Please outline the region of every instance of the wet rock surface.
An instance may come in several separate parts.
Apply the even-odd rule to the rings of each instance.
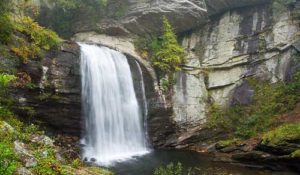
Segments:
[[[28,64],[21,67],[20,71],[31,77],[31,81],[32,87],[22,87],[14,89],[12,93],[17,104],[14,106],[14,110],[21,116],[30,121],[33,117],[38,119],[47,125],[52,131],[56,132],[71,133],[77,135],[81,135],[81,99],[80,68],[79,46],[75,43],[65,42],[59,51],[55,51],[48,53],[44,59],[40,62],[36,61],[30,61]]]

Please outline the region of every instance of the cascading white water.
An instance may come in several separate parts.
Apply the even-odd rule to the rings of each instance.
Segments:
[[[143,102],[144,108],[144,116],[146,116],[147,118],[148,114],[148,104],[147,102],[145,89],[144,80],[143,72],[140,65],[137,61],[135,61],[136,65],[137,65],[140,77],[140,85],[142,93]],[[144,128],[147,130],[148,126],[147,125],[147,120],[144,120]],[[149,137],[147,132],[146,133],[146,138],[148,139]]]
[[[81,48],[81,65],[82,87],[82,100],[85,118],[85,131],[82,143],[84,144],[82,156],[88,161],[94,161],[98,164],[108,166],[117,161],[127,159],[131,157],[148,153],[147,144],[143,123],[143,119],[134,90],[133,82],[129,65],[126,56],[118,52],[105,47],[99,47],[94,45],[80,44]]]

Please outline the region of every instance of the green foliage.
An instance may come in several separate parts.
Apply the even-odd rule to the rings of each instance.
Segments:
[[[106,169],[97,167],[87,167],[86,169],[90,172],[92,172],[96,174],[105,175],[112,175],[114,174],[110,171]]]
[[[136,49],[139,53],[142,58],[145,59],[154,59],[155,54],[160,50],[162,43],[161,44],[161,39],[155,35],[146,35],[146,36],[138,38],[134,41],[134,44]]]
[[[37,135],[44,135],[44,132],[40,131],[38,126],[32,124],[28,125],[21,122],[14,114],[4,107],[0,107],[0,170],[0,174],[7,175],[12,175],[18,166],[23,164],[20,159],[16,154],[15,156],[13,145],[14,141],[19,141],[25,143],[28,150],[36,158],[37,162],[37,166],[28,169],[35,174],[40,175],[66,175],[77,174],[77,170],[84,169],[88,172],[93,174],[104,174],[111,175],[112,173],[107,170],[95,167],[91,167],[85,168],[80,159],[61,161],[56,158],[57,148],[52,146],[47,145],[42,142],[32,142],[31,139],[32,134]],[[1,121],[4,121],[10,125],[9,128],[13,127],[11,132],[7,131],[11,129],[3,130],[1,126],[5,124]],[[78,171],[79,173],[82,171]]]
[[[174,73],[180,70],[180,65],[185,61],[184,49],[179,45],[177,41],[176,36],[171,25],[166,17],[163,17],[163,34],[160,38],[154,35],[147,36],[143,38],[140,38],[134,42],[137,49],[141,56],[145,59],[150,58],[150,60],[157,73],[160,80],[160,85],[163,90],[167,91],[171,89],[173,84],[175,83],[174,78]]]
[[[38,46],[43,49],[47,50],[57,47],[60,42],[60,39],[56,33],[52,31],[41,26],[31,18],[29,17],[24,16],[17,19],[16,20],[16,30],[28,36],[29,36],[29,38],[33,43],[33,44]]]
[[[0,43],[5,44],[9,44],[12,39],[12,35],[15,30],[14,18],[17,16],[21,16],[25,14],[34,15],[38,13],[37,6],[33,5],[32,1],[24,0],[13,1],[9,0],[0,0]]]
[[[214,128],[220,128],[232,132],[234,132],[236,136],[243,138],[248,138],[267,131],[274,126],[276,126],[277,122],[276,120],[278,115],[288,112],[294,109],[296,105],[300,100],[300,71],[294,76],[294,80],[288,84],[280,83],[271,84],[267,82],[262,82],[252,79],[247,80],[250,85],[255,91],[252,104],[247,106],[238,105],[231,107],[227,109],[221,109],[218,105],[214,104],[211,105],[208,111],[209,120],[208,123],[209,127]]]
[[[153,43],[154,47],[153,46],[155,54],[151,61],[154,67],[164,74],[167,75],[173,74],[175,72],[180,70],[180,66],[184,61],[184,49],[179,45],[177,41],[176,36],[171,25],[166,17],[163,17],[163,34],[161,43],[161,47],[158,47],[157,41]]]
[[[277,145],[286,142],[298,140],[300,139],[300,122],[293,124],[286,124],[275,129],[264,134],[262,143],[264,144],[268,144]]]
[[[41,147],[43,148],[39,148],[34,154],[37,159],[38,163],[38,165],[32,169],[33,172],[38,175],[50,175],[59,174],[63,175],[64,174],[63,167],[60,162],[56,159],[55,154],[55,150],[52,148],[45,148]]]
[[[72,167],[75,168],[80,168],[78,167],[82,166],[82,162],[78,157],[76,160],[75,158],[72,162]]]
[[[6,44],[11,40],[11,36],[13,31],[13,25],[10,18],[8,14],[1,14],[0,12],[0,43],[5,44]]]
[[[181,175],[183,174],[183,170],[182,165],[181,163],[177,163],[177,165],[175,165],[172,163],[169,164],[165,167],[160,167],[155,170],[154,175]]]
[[[18,56],[23,60],[23,63],[27,63],[29,58],[36,58],[41,56],[42,52],[42,50],[46,50],[53,49],[57,48],[61,40],[60,39],[57,35],[57,34],[50,30],[40,26],[39,24],[29,17],[23,16],[25,17],[20,17],[15,20],[15,27],[16,31],[20,32],[28,37],[29,41],[29,43],[27,39],[21,38],[20,37],[16,39],[18,47],[13,47],[11,50]]]
[[[239,143],[241,141],[238,139],[229,139],[227,140],[222,140],[217,143],[216,147],[220,148],[224,148],[229,146],[235,144]]]
[[[228,122],[231,121],[227,119],[225,115],[224,117],[224,112],[220,105],[216,104],[213,104],[209,106],[208,111],[209,118],[208,125],[211,128],[220,128],[224,129],[228,128]]]
[[[10,0],[0,0],[0,13],[6,13],[10,11],[12,7],[11,4],[12,6],[12,1]]]
[[[63,169],[60,162],[56,159],[55,154],[54,148],[49,147],[49,146],[38,143],[32,143],[30,139],[30,134],[43,134],[43,132],[39,131],[37,126],[32,124],[30,125],[26,125],[18,120],[15,115],[5,108],[1,106],[0,111],[0,121],[5,121],[14,128],[14,132],[11,133],[7,132],[0,132],[0,174],[4,174],[1,168],[8,167],[10,168],[6,170],[15,170],[17,163],[21,164],[20,160],[14,153],[12,144],[13,145],[14,140],[18,140],[25,143],[29,143],[27,147],[34,151],[33,152],[38,161],[38,165],[31,170],[36,174],[41,175],[48,175],[59,174],[63,175]],[[7,166],[4,166],[3,163],[7,163]],[[11,173],[6,173],[7,174],[13,174]]]
[[[3,105],[6,105],[10,103],[11,101],[11,100],[8,96],[8,87],[12,81],[16,79],[17,78],[13,75],[5,74],[0,74],[0,108],[2,104]]]
[[[174,79],[173,75],[171,75],[161,78],[160,82],[160,86],[161,88],[164,92],[168,92],[172,87],[175,83],[175,79]]]
[[[16,79],[17,78],[13,75],[5,74],[0,74],[0,89],[7,88],[9,86],[10,82]]]
[[[300,149],[295,151],[291,154],[292,159],[293,158],[300,158]]]
[[[11,118],[13,114],[5,108],[0,106],[0,154],[0,174],[6,175],[10,175],[14,174],[18,164],[18,159],[14,152],[12,144],[14,140],[16,137],[16,135],[14,131],[9,129],[7,125],[6,127],[2,119],[7,119]],[[14,122],[16,121],[10,121],[13,123],[17,124],[19,127],[19,123]]]
[[[21,132],[22,128],[24,127],[22,122],[21,122],[15,117],[13,113],[6,108],[7,107],[0,106],[0,121],[5,121],[10,125],[14,127],[14,128],[17,132]]]
[[[16,159],[17,159],[15,154],[11,145],[5,141],[1,140],[3,141],[0,141],[0,174],[3,175],[13,175],[17,168],[17,163]]]
[[[10,51],[15,55],[22,59],[23,63],[27,63],[29,58],[34,58],[41,57],[43,50],[56,49],[60,42],[60,38],[52,31],[41,26],[37,23],[29,16],[23,16],[27,14],[33,16],[37,14],[37,9],[32,3],[32,1],[23,0],[17,1],[0,0],[0,44],[7,45],[7,49],[3,50],[5,55],[9,54],[12,55],[9,51]]]

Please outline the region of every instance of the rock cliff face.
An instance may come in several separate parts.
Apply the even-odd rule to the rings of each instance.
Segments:
[[[31,61],[26,65],[21,67],[19,71],[27,73],[32,79],[32,87],[17,88],[12,92],[18,104],[16,104],[15,109],[21,116],[28,117],[27,120],[36,120],[38,119],[44,123],[56,132],[67,133],[77,135],[81,135],[81,95],[80,72],[79,46],[75,43],[64,43],[60,50],[49,54],[41,61]]]
[[[296,70],[300,68],[299,61],[300,38],[299,31],[299,20],[300,2],[296,1],[285,7],[275,7],[270,0],[208,0],[204,3],[199,0],[182,1],[174,0],[145,0],[141,1],[132,0],[126,1],[127,11],[119,19],[103,18],[92,25],[79,21],[75,24],[73,32],[77,32],[73,40],[83,42],[93,43],[111,47],[128,55],[136,85],[137,95],[141,98],[140,91],[138,85],[141,80],[138,74],[135,59],[139,62],[142,68],[146,85],[146,94],[149,107],[148,122],[149,135],[154,147],[172,147],[183,148],[202,145],[206,140],[215,137],[221,137],[222,133],[206,130],[208,104],[215,103],[225,107],[235,104],[249,104],[254,92],[244,80],[248,77],[252,77],[272,82],[289,81]],[[159,19],[162,15],[166,15],[182,38],[182,44],[188,55],[187,62],[182,71],[177,74],[177,80],[174,86],[174,93],[170,101],[164,101],[164,97],[157,88],[155,74],[149,62],[141,58],[136,51],[133,43],[136,36],[142,36],[148,33],[154,33],[160,31],[160,24]],[[75,52],[66,50],[55,57],[43,63],[44,68],[40,67],[39,74],[46,70],[50,89],[45,88],[44,92],[56,92],[69,97],[60,99],[53,103],[44,103],[50,106],[66,104],[68,108],[58,108],[62,115],[54,115],[51,111],[57,110],[49,107],[39,113],[44,115],[46,121],[57,122],[56,127],[66,126],[64,119],[69,118],[78,124],[78,117],[80,113],[80,85],[77,74],[69,80],[68,74],[78,68],[78,52],[76,47]],[[25,102],[33,106],[41,101],[29,101],[30,98],[19,95],[19,99],[26,98]],[[67,124],[71,130],[78,133],[76,129],[71,127],[76,125],[72,122]],[[44,80],[41,76],[36,79]]]
[[[112,0],[110,4],[109,0],[107,5],[98,10],[95,14],[90,12],[93,7],[88,10],[80,11],[80,14],[73,18],[75,22],[70,27],[70,33],[77,33],[89,31],[96,31],[110,35],[117,36],[121,35],[126,36],[131,34],[140,35],[156,32],[160,32],[161,18],[164,15],[168,17],[173,25],[176,26],[176,32],[183,32],[189,30],[206,22],[207,16],[205,5],[203,0],[143,0]],[[40,22],[45,25],[55,28],[54,24],[58,21],[52,21],[52,16],[57,15],[55,9],[56,8],[55,4],[51,3],[47,0],[39,0],[37,4],[42,7]],[[64,13],[62,13],[60,17],[64,17]],[[96,5],[100,5],[95,3],[94,3]]]
[[[121,19],[121,23],[129,32],[140,35],[143,34],[156,32],[160,32],[161,18],[164,15],[170,19],[172,24],[176,27],[176,32],[181,32],[192,29],[201,24],[205,22],[207,15],[205,11],[205,4],[200,0],[196,1],[190,0],[183,1],[175,0],[142,0],[144,1],[136,0],[130,1],[128,13]]]
[[[18,71],[30,76],[32,80],[32,87],[24,87],[13,90],[12,93],[17,103],[14,108],[16,112],[27,120],[33,120],[41,122],[47,126],[51,130],[55,133],[64,133],[79,136],[82,132],[83,121],[81,107],[81,88],[80,65],[80,48],[78,44],[74,42],[65,42],[62,46],[59,51],[48,53],[42,61],[30,61],[27,65],[22,65]],[[144,113],[146,112],[146,105],[149,116],[155,116],[155,120],[165,111],[171,111],[171,108],[166,108],[164,103],[156,89],[155,76],[151,67],[147,62],[140,60],[138,56],[135,57],[130,54],[130,49],[123,52],[127,57],[130,65],[137,97],[140,105]],[[146,104],[144,102],[142,83],[146,85],[144,90],[147,100]],[[102,45],[104,45],[96,40],[95,39],[92,43]],[[89,37],[86,37],[84,41],[88,42]],[[153,127],[149,125],[152,128],[156,128],[161,126]],[[158,132],[156,129],[151,132]],[[101,41],[105,41],[103,38]],[[107,46],[112,47],[112,45]]]
[[[188,54],[188,61],[183,70],[178,76],[179,80],[175,86],[175,94],[173,98],[174,104],[174,119],[179,126],[185,129],[183,135],[189,134],[190,137],[185,138],[193,140],[197,132],[201,132],[201,127],[195,134],[195,126],[200,126],[205,127],[206,115],[208,102],[218,104],[224,107],[230,106],[232,104],[250,104],[251,98],[255,92],[244,82],[247,77],[253,77],[262,80],[270,81],[272,83],[280,81],[289,81],[295,71],[300,65],[298,45],[299,35],[299,20],[294,15],[298,9],[299,2],[294,6],[278,11],[270,4],[258,5],[250,7],[233,9],[219,15],[211,18],[211,22],[206,25],[183,36],[183,45],[186,49]],[[178,137],[178,142],[187,143],[181,139],[181,133]],[[203,142],[204,137],[198,137],[198,143]]]
[[[252,1],[246,0],[208,0],[204,1],[206,2],[207,9],[210,16],[219,14],[226,11],[238,8],[251,6],[260,4],[264,4],[272,1],[270,0],[250,0]]]

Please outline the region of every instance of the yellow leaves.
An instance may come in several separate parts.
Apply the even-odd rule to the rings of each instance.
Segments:
[[[22,17],[17,17],[14,22],[15,22],[15,31],[23,34],[27,37],[18,37],[16,41],[16,46],[11,48],[11,51],[17,56],[21,58],[24,64],[26,64],[27,63],[29,58],[36,58],[41,56],[42,54],[42,50],[49,50],[57,47],[59,44],[61,40],[60,39],[55,32],[52,31],[41,26],[31,18],[27,16],[20,16]]]
[[[22,44],[18,47],[12,47],[11,50],[14,54],[20,58],[24,64],[27,64],[29,58],[36,58],[40,56],[41,54],[41,49],[37,46],[34,44],[29,44],[21,42]]]
[[[25,64],[29,61],[28,60],[30,53],[30,51],[28,47],[24,46],[19,48],[14,47],[10,50],[17,56],[21,58],[24,64]]]
[[[32,41],[37,45],[43,48],[44,49],[48,50],[53,47],[58,45],[60,41],[60,39],[56,33],[39,25],[38,23],[34,21],[29,17],[24,16],[24,17],[17,18],[16,21],[18,27],[17,28],[18,31],[25,34],[29,36]]]
[[[146,50],[142,50],[140,51],[140,55],[143,59],[147,59],[149,56],[149,52]]]

